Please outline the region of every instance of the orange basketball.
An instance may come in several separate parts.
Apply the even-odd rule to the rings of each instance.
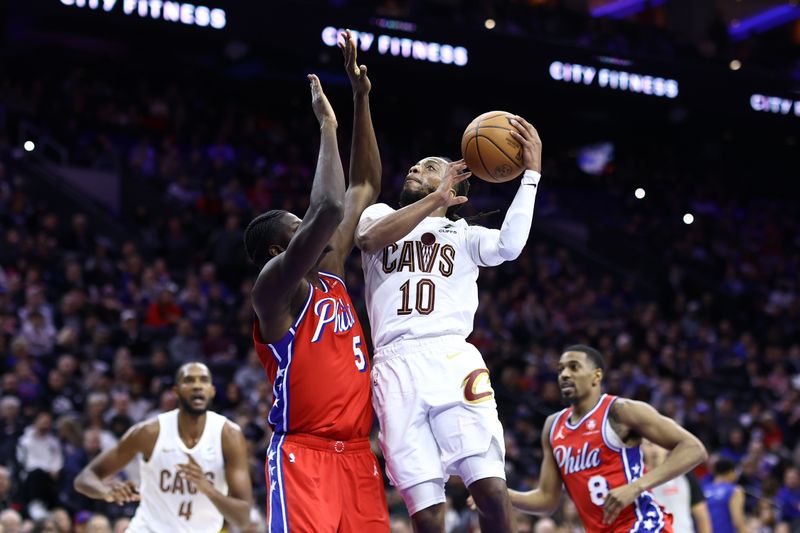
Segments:
[[[515,115],[502,111],[490,111],[475,118],[466,129],[462,137],[461,146],[462,155],[470,171],[476,176],[486,181],[496,183],[509,181],[517,177],[524,171],[522,149],[521,145],[511,136],[510,131],[516,131],[509,121]]]

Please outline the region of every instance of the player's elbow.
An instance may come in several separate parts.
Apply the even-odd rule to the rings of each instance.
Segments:
[[[84,469],[76,476],[73,482],[73,487],[75,491],[79,493],[84,495],[88,495],[85,488],[85,484],[86,470]]]
[[[367,231],[363,232],[356,232],[354,240],[356,245],[362,252],[369,253],[374,253],[382,248],[382,246],[377,237],[374,231]]]
[[[514,246],[504,245],[502,242],[498,248],[498,255],[502,262],[509,261],[513,261],[517,259],[520,255],[522,251],[522,248]]]
[[[344,217],[344,203],[340,200],[325,197],[318,207],[316,215],[323,222],[337,227]]]
[[[685,444],[691,451],[693,460],[693,467],[708,460],[709,455],[707,450],[703,443],[695,436],[691,435],[685,442]]]

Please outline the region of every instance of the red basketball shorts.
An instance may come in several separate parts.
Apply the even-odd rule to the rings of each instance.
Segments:
[[[302,434],[274,434],[269,447],[266,465],[266,475],[268,483],[267,512],[268,532],[273,533],[379,533],[389,532],[388,513],[381,470],[367,438],[339,441]]]

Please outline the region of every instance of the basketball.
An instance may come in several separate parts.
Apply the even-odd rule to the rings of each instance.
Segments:
[[[479,178],[489,182],[497,183],[509,181],[519,176],[524,171],[522,149],[519,142],[512,137],[510,131],[516,131],[509,121],[514,115],[504,111],[490,111],[475,118],[467,127],[462,137],[461,146],[462,155],[470,171]]]

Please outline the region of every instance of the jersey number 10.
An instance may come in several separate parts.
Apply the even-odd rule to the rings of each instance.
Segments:
[[[422,278],[416,283],[415,300],[415,305],[414,309],[421,315],[428,315],[434,310],[435,298],[435,285],[432,279],[426,278]],[[400,288],[402,295],[402,306],[397,311],[397,315],[408,315],[413,312],[410,306],[411,296],[411,280],[407,280]]]

